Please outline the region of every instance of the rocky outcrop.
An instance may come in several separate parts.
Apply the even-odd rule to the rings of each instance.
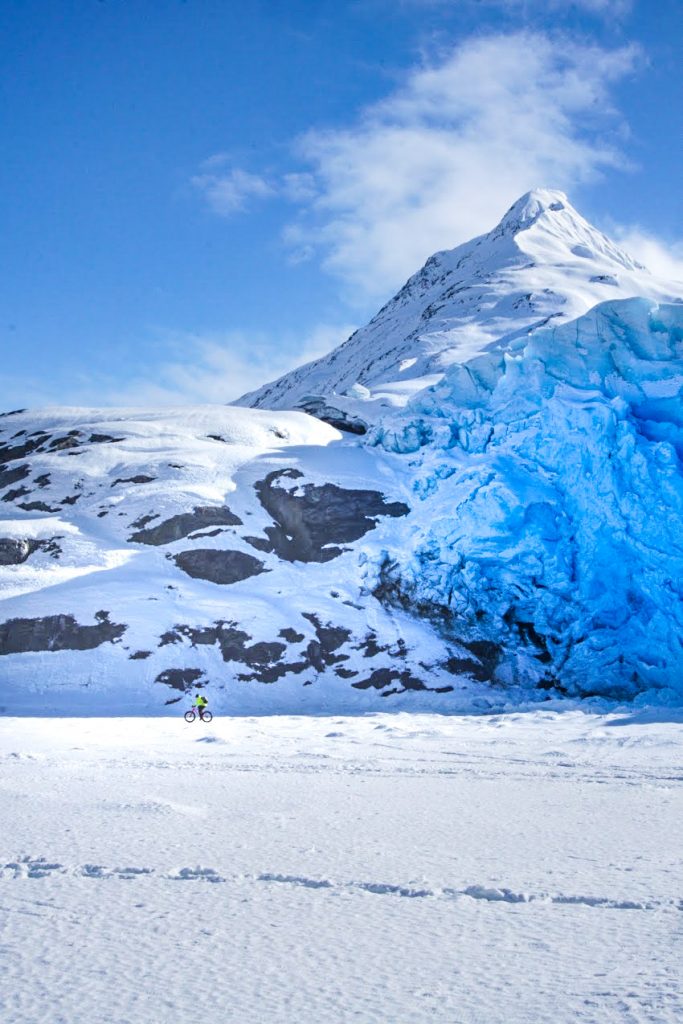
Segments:
[[[115,479],[110,485],[112,488],[119,484],[131,483],[136,484],[152,483],[157,478],[145,474],[137,474],[130,477]]]
[[[191,549],[175,554],[174,559],[177,566],[192,577],[223,585],[232,584],[267,571],[262,561],[248,554],[236,550],[216,549]]]
[[[163,684],[184,692],[195,687],[201,687],[205,685],[204,683],[199,681],[205,674],[202,669],[188,668],[172,668],[162,672],[156,677],[155,682]]]
[[[338,430],[357,435],[365,435],[368,430],[368,424],[359,417],[351,414],[331,404],[322,397],[316,396],[305,396],[297,402],[297,407],[308,414],[327,423]]]
[[[227,506],[199,506],[194,508],[192,512],[184,513],[174,516],[152,527],[141,529],[131,535],[129,540],[133,542],[157,546],[165,545],[184,538],[195,531],[209,527],[227,525],[232,526],[241,525],[241,521]]]
[[[46,616],[41,618],[19,618],[0,623],[0,655],[31,652],[70,650],[88,650],[93,649],[107,642],[116,642],[122,637],[127,627],[125,624],[118,624],[110,622],[108,610],[95,613],[96,625],[79,625],[73,615],[66,614]]]
[[[416,677],[406,668],[402,669],[383,667],[375,669],[367,679],[350,684],[357,689],[364,690],[373,688],[382,692],[381,696],[385,697],[411,690],[416,691],[429,691],[439,693],[447,693],[453,690],[453,686],[435,687],[429,687],[421,680]]]
[[[41,546],[41,542],[33,539],[21,538],[0,538],[0,565],[4,566],[21,564],[26,561],[31,554]]]
[[[11,485],[25,479],[30,474],[30,468],[26,463],[10,469],[4,466],[0,465],[0,489]]]
[[[184,639],[189,641],[192,646],[211,645],[218,645],[224,662],[232,661],[244,664],[255,670],[253,674],[240,675],[239,679],[257,679],[262,682],[273,682],[290,671],[302,671],[306,666],[303,662],[299,668],[279,664],[286,650],[286,644],[279,642],[263,642],[251,643],[252,637],[233,622],[218,621],[211,626],[197,627],[186,625],[177,625],[161,637],[160,648],[169,644],[182,643]]]
[[[293,487],[282,486],[288,481],[302,478],[303,474],[294,468],[272,472],[255,486],[261,504],[277,525],[265,528],[266,538],[250,537],[244,538],[256,549],[275,553],[287,561],[326,562],[338,557],[344,549],[336,545],[357,540],[376,527],[376,518],[382,516],[400,517],[409,513],[409,508],[404,502],[388,502],[379,491],[345,489],[330,483],[319,485],[308,483]]]

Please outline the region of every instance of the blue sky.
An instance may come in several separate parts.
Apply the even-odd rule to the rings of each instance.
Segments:
[[[382,0],[249,0],[4,0],[0,10],[1,79],[0,108],[2,228],[0,407],[44,404],[169,404],[185,401],[225,401],[330,348],[368,318],[430,254],[493,227],[516,196],[535,186],[563,187],[583,214],[617,237],[653,268],[683,275],[683,204],[680,191],[683,11],[680,0]]]

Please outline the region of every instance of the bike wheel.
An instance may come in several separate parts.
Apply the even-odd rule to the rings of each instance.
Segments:
[[[190,723],[194,721],[196,717],[195,712],[191,710],[187,710],[184,715],[184,718],[186,722]]]
[[[202,712],[201,717],[204,722],[210,723],[212,720],[213,716],[211,712],[207,710],[207,711]]]

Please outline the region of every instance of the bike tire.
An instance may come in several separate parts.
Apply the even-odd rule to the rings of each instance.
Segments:
[[[203,721],[209,723],[212,721],[213,717],[212,713],[209,711],[204,711],[200,716]]]
[[[196,716],[194,711],[189,710],[185,712],[184,717],[185,721],[189,723],[195,721]]]

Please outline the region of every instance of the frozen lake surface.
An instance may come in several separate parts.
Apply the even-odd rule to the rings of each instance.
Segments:
[[[618,1022],[664,1024],[683,1020],[680,980],[683,930],[683,713],[674,709],[596,714],[570,708],[484,716],[390,715],[216,719],[211,726],[174,719],[0,719],[0,1020],[5,1024],[375,1024],[560,1024]]]

